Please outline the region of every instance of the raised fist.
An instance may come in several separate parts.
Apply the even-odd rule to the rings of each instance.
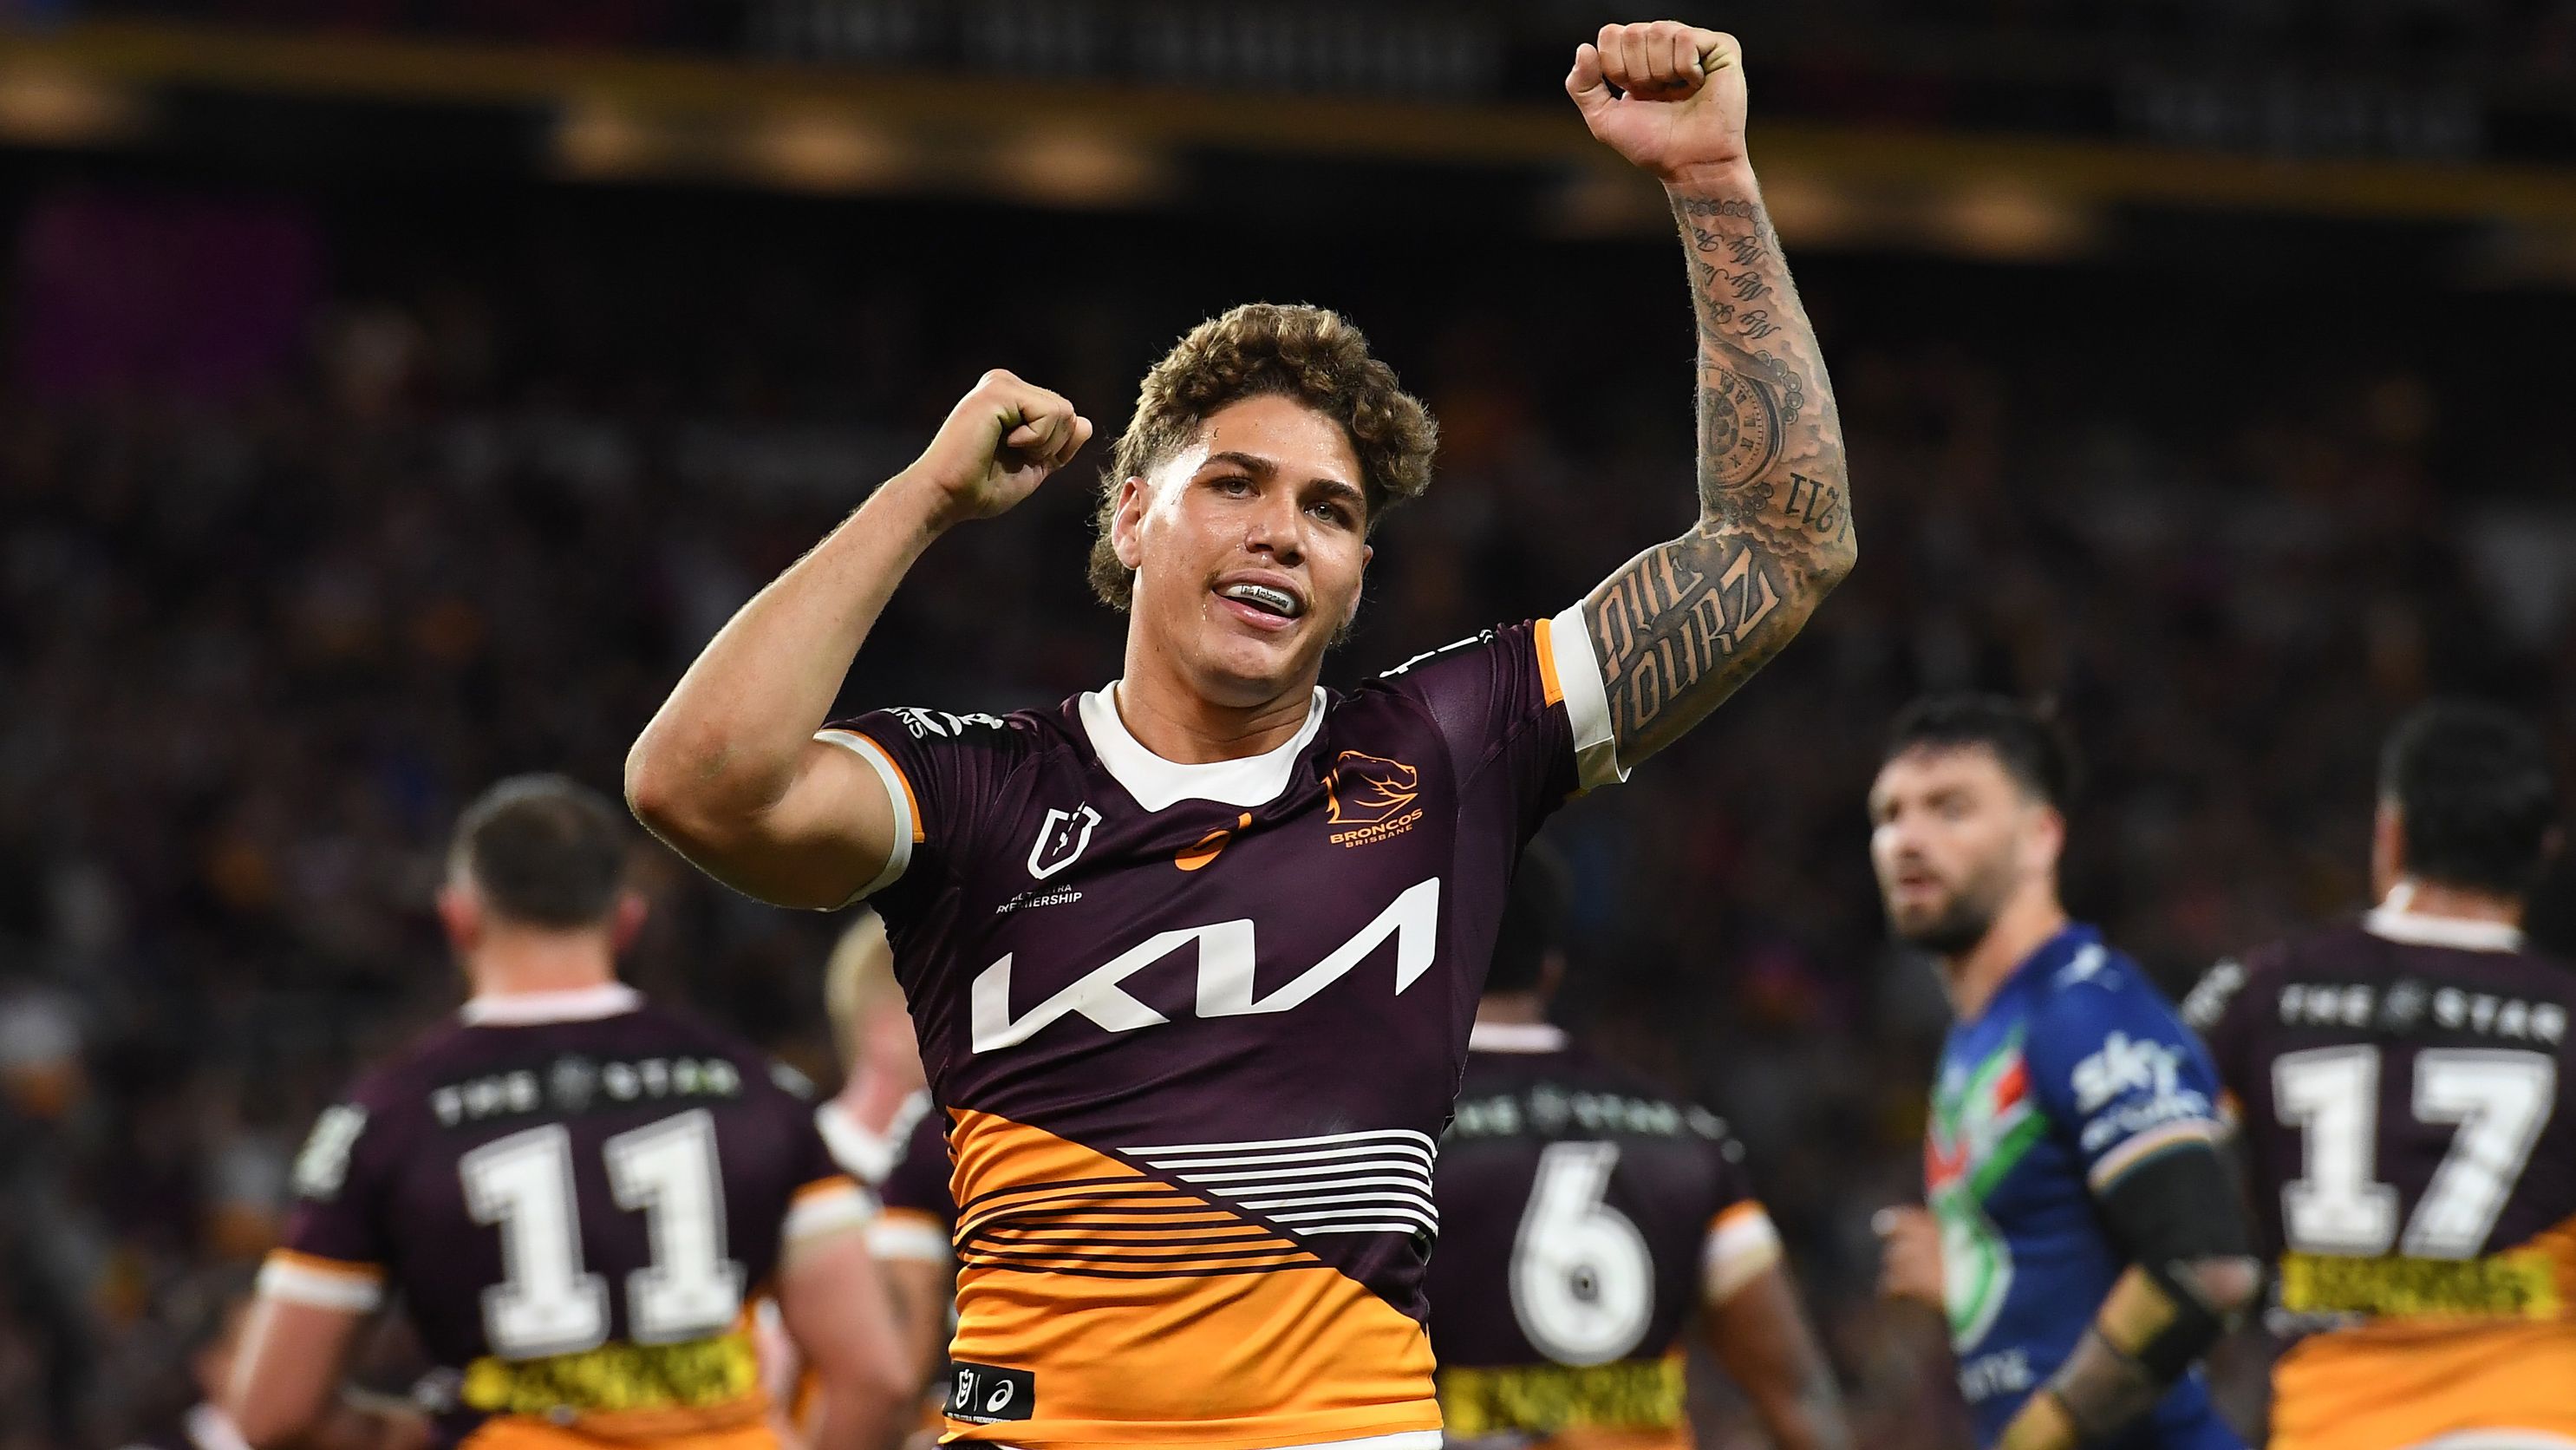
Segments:
[[[1565,85],[1595,137],[1667,183],[1686,184],[1696,174],[1741,165],[1746,159],[1744,132],[1747,94],[1740,49],[1733,36],[1670,21],[1604,26],[1595,43],[1579,46]]]
[[[954,408],[920,458],[906,471],[943,490],[948,497],[947,516],[952,520],[993,517],[1018,504],[1054,471],[1069,462],[1093,435],[1093,426],[1064,396],[1026,382],[1004,369],[986,372]]]

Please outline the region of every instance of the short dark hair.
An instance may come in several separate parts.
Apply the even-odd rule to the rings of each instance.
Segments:
[[[1904,708],[1892,722],[1881,763],[1919,747],[1942,749],[1979,745],[1991,751],[2005,770],[2025,790],[2063,813],[2070,808],[2077,782],[2075,753],[2051,710],[2032,706],[1997,694],[1961,691],[1922,696]]]
[[[622,815],[599,792],[559,774],[527,774],[506,779],[489,788],[465,810],[456,828],[450,860],[465,872],[497,914],[533,926],[567,929],[596,925],[611,915],[624,880],[629,842]]]
[[[2386,742],[2380,763],[2379,795],[2400,810],[2405,872],[2435,883],[2520,896],[2530,890],[2540,871],[2558,808],[2551,766],[2538,731],[2525,719],[2495,706],[2447,699],[2422,705],[2398,723]]]
[[[1561,949],[1571,898],[1569,873],[1561,856],[1546,844],[1534,841],[1522,855],[1506,902],[1485,987],[1486,992],[1531,991],[1540,985],[1548,955]]]

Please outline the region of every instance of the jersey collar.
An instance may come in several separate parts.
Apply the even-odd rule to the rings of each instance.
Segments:
[[[2365,931],[2390,942],[2471,951],[2512,953],[2522,950],[2525,933],[2504,923],[2435,916],[2414,912],[2386,903],[2366,914],[2363,923]]]
[[[870,1130],[860,1123],[838,1099],[825,1102],[816,1111],[816,1125],[834,1160],[871,1189],[882,1184],[903,1152],[912,1129],[929,1110],[932,1102],[927,1091],[917,1091],[905,1099],[882,1133]]]
[[[612,982],[581,988],[538,992],[479,995],[466,1001],[458,1014],[465,1024],[479,1026],[520,1026],[601,1019],[636,1010],[643,1004],[641,994],[627,984]]]
[[[1499,1023],[1478,1021],[1472,1025],[1468,1045],[1471,1051],[1538,1054],[1561,1052],[1567,1048],[1568,1035],[1556,1025],[1542,1023]]]
[[[1260,755],[1207,763],[1177,763],[1158,756],[1135,739],[1124,724],[1114,702],[1115,683],[1078,697],[1078,717],[1095,755],[1106,770],[1148,812],[1159,811],[1185,799],[1205,799],[1245,808],[1267,805],[1285,790],[1296,760],[1317,733],[1325,712],[1325,690],[1316,686],[1305,721],[1292,739]]]
[[[2109,962],[2098,927],[2072,920],[2031,952],[1996,988],[1979,1020],[1992,1017],[2006,998],[2028,990],[2035,984],[2057,977],[2070,982],[2085,978]]]

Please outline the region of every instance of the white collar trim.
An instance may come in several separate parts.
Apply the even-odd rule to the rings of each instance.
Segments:
[[[2391,905],[2384,905],[2366,914],[2363,927],[2371,934],[2397,943],[2489,952],[2517,952],[2523,949],[2524,932],[2505,923],[2426,915]]]
[[[466,1001],[458,1014],[466,1025],[491,1026],[519,1026],[602,1019],[636,1010],[642,1005],[641,993],[622,983],[611,982],[582,988],[538,992],[479,995]]]
[[[1543,1023],[1503,1023],[1478,1021],[1472,1025],[1468,1044],[1471,1051],[1541,1054],[1564,1051],[1568,1044],[1568,1036],[1560,1027]]]
[[[1306,719],[1293,739],[1259,755],[1206,763],[1178,763],[1158,756],[1133,737],[1121,719],[1114,697],[1116,682],[1080,696],[1077,714],[1099,763],[1149,812],[1160,811],[1183,799],[1206,799],[1249,809],[1270,803],[1285,790],[1296,759],[1318,732],[1325,712],[1325,690],[1315,687]]]

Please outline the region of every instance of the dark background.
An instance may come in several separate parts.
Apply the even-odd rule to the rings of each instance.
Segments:
[[[912,454],[981,369],[1002,364],[1066,392],[1114,431],[1144,366],[1198,318],[1248,298],[1324,302],[1352,316],[1444,424],[1434,490],[1383,528],[1360,632],[1327,670],[1343,683],[1489,623],[1554,612],[1692,512],[1688,298],[1650,187],[1597,158],[1555,81],[1602,6],[951,5],[315,4],[21,6],[0,52],[0,975],[0,1449],[113,1443],[187,1401],[180,1326],[267,1246],[296,1141],[339,1083],[460,995],[427,907],[453,811],[498,774],[559,768],[613,791],[625,746],[717,623]],[[1970,684],[2055,701],[2088,757],[2068,892],[2177,991],[2220,955],[2364,905],[2372,762],[2386,724],[2432,692],[2468,692],[2525,708],[2576,753],[2576,451],[2567,424],[2576,297],[2571,5],[1813,4],[1694,18],[1747,36],[1757,158],[1837,381],[1849,433],[1862,565],[1795,646],[1691,739],[1552,827],[1581,887],[1569,1023],[1725,1112],[1744,1133],[1873,1447],[1963,1444],[1933,1326],[1872,1304],[1869,1211],[1918,1191],[1922,1097],[1946,1013],[1928,969],[1884,941],[1860,803],[1887,717],[1917,690]],[[1095,455],[1014,514],[939,543],[869,645],[870,702],[991,710],[1050,702],[1115,674],[1122,626],[1082,585]],[[756,908],[646,848],[655,914],[630,975],[834,1077],[817,1004],[832,920]],[[1715,1443],[1759,1436],[1712,1390]],[[2562,875],[2542,929],[2575,939]]]

